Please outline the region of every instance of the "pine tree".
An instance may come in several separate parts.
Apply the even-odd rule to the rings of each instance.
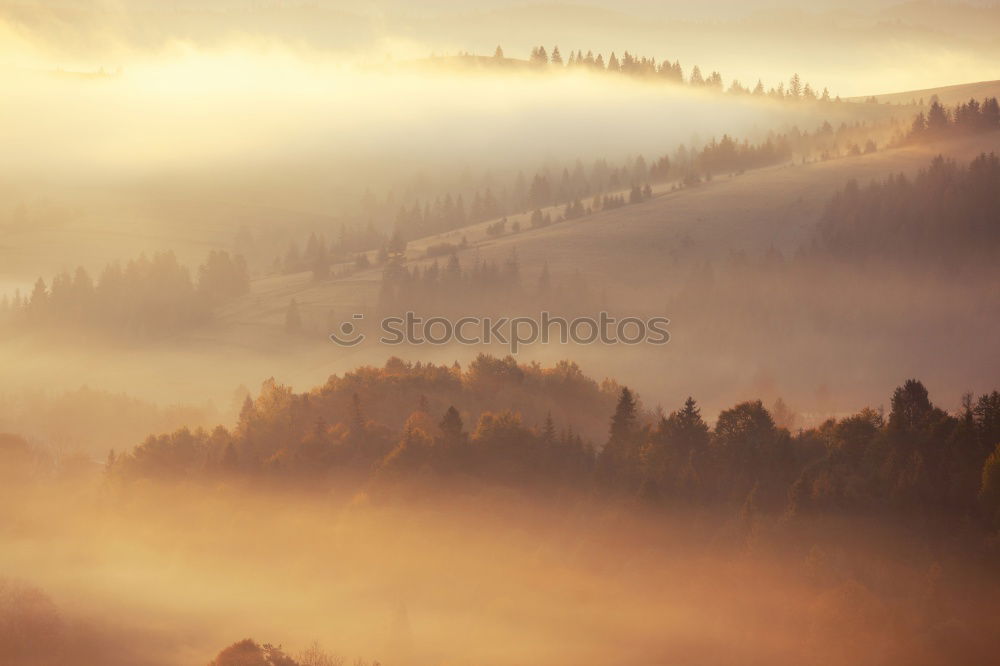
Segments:
[[[452,284],[457,284],[461,277],[461,266],[456,253],[452,252],[449,257],[447,265],[445,269],[445,277],[447,281]]]
[[[949,118],[947,110],[935,99],[932,103],[928,111],[927,118],[927,130],[932,133],[939,134],[945,131],[949,124]]]
[[[665,435],[679,451],[682,457],[686,458],[694,452],[700,451],[708,444],[709,436],[709,428],[702,418],[700,411],[695,400],[689,396],[686,400],[682,409],[671,414],[662,425]]]
[[[699,87],[704,85],[705,83],[704,79],[699,66],[695,65],[692,70],[689,82],[690,85]]]
[[[623,387],[611,422],[610,431],[610,435],[611,441],[624,441],[631,437],[635,432],[637,425],[637,405],[632,393],[627,387]]]
[[[541,66],[546,65],[549,61],[547,53],[543,45],[533,49],[531,53],[530,62],[537,66]]]
[[[546,417],[543,427],[540,434],[541,441],[544,445],[549,446],[553,445],[557,439],[557,435],[551,413],[551,411],[548,411]]]
[[[1000,128],[1000,104],[995,96],[984,100],[981,108],[982,118],[982,123],[985,130],[992,130]]]
[[[796,72],[791,78],[789,85],[789,96],[795,99],[799,99],[802,95],[802,83],[799,76]]]
[[[445,438],[457,438],[461,436],[464,425],[458,410],[454,406],[450,406],[444,415],[439,425],[440,430]]]
[[[637,404],[629,388],[623,387],[616,408],[611,420],[609,438],[601,452],[599,461],[602,476],[607,481],[614,483],[624,483],[629,486],[633,485],[640,476],[640,445],[638,427]]]

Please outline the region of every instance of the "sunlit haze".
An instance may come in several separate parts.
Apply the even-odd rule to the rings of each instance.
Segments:
[[[1000,307],[1000,3],[983,1],[816,0],[600,1],[16,0],[0,4],[0,660],[2,666],[432,666],[789,664],[899,666],[991,663],[1000,648]]]

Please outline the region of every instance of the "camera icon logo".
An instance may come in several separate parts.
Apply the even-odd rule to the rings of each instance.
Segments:
[[[365,334],[358,331],[356,325],[351,321],[343,321],[339,327],[339,333],[333,332],[329,334],[329,339],[340,346],[351,347],[358,345],[366,339]],[[352,320],[362,320],[365,315],[358,313],[352,315]]]

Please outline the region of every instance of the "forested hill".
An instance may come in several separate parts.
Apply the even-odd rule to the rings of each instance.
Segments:
[[[975,266],[995,266],[1000,252],[1000,159],[994,153],[981,155],[965,166],[939,156],[911,179],[901,174],[863,186],[852,180],[827,203],[819,228],[819,243],[830,255],[853,261],[901,262],[946,269]]]
[[[790,517],[812,512],[909,516],[944,524],[970,521],[985,530],[1000,528],[1000,391],[964,399],[962,409],[953,415],[935,406],[922,382],[909,379],[891,394],[889,414],[868,407],[851,416],[792,432],[793,417],[781,402],[769,410],[759,401],[743,402],[721,412],[711,428],[692,397],[665,416],[643,409],[635,393],[608,380],[598,385],[570,362],[547,368],[481,355],[467,369],[390,360],[384,368],[363,367],[300,395],[270,379],[256,399],[247,398],[236,426],[152,436],[129,452],[108,458],[109,480],[126,483],[136,479],[238,479],[323,485],[348,470],[379,485],[415,476],[437,478],[437,488],[447,488],[449,478],[546,491],[561,487],[631,496],[651,504],[734,504]]]

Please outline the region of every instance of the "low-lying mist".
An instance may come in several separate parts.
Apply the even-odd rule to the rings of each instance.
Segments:
[[[648,512],[629,502],[607,504],[583,497],[529,498],[496,487],[437,492],[419,484],[396,489],[362,488],[345,477],[325,497],[248,487],[103,487],[82,483],[42,488],[7,483],[3,489],[1,570],[12,584],[40,587],[56,608],[36,604],[25,625],[27,634],[4,636],[9,651],[30,655],[23,663],[117,663],[93,658],[104,653],[128,655],[128,664],[203,664],[225,646],[246,636],[281,644],[293,655],[315,641],[341,656],[373,658],[387,664],[478,663],[635,664],[652,662],[699,664],[792,662],[814,664],[943,663],[984,657],[995,628],[990,608],[997,589],[977,576],[980,566],[894,530],[877,530],[820,520],[793,536],[776,523],[761,523],[750,540],[739,518],[739,510]],[[7,593],[0,615],[25,611]],[[63,642],[78,649],[72,657],[58,653]],[[81,622],[88,627],[88,641],[76,640]]]
[[[172,57],[138,59],[96,76],[69,72],[21,70],[9,73],[10,97],[4,108],[4,169],[50,181],[68,175],[94,184],[109,178],[143,181],[153,176],[171,181],[186,172],[224,182],[217,171],[243,172],[249,168],[268,169],[268,176],[283,182],[289,172],[309,183],[307,170],[320,169],[313,177],[332,188],[382,186],[423,171],[427,179],[455,179],[462,168],[505,171],[533,167],[546,160],[619,159],[630,154],[665,152],[698,136],[703,140],[726,133],[758,139],[765,131],[798,122],[806,128],[818,123],[813,110],[724,97],[668,85],[648,85],[610,76],[486,70],[410,65],[363,66],[340,63],[331,58],[305,59],[283,50],[267,54],[246,50],[203,52],[180,46]]]

